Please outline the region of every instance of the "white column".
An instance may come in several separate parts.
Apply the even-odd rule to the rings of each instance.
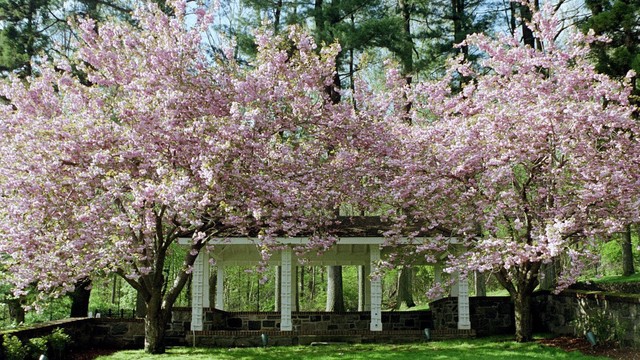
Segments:
[[[205,257],[202,251],[197,257],[193,265],[192,274],[192,289],[191,296],[192,294],[191,309],[192,313],[191,326],[191,331],[199,331],[203,330],[203,306],[204,290],[203,292],[204,284],[204,267]]]
[[[210,274],[210,266],[209,259],[210,257],[208,251],[205,250],[198,255],[203,257],[203,308],[210,308],[210,286],[209,282]]]
[[[378,277],[370,280],[371,294],[371,316],[370,331],[382,331],[381,303],[382,297],[382,292],[381,279]],[[380,249],[378,245],[370,245],[370,263],[371,268],[376,268],[380,259]]]
[[[281,325],[280,327],[281,331],[293,331],[291,312],[292,312],[292,249],[288,248],[283,249],[281,255],[281,312]]]
[[[217,264],[216,288],[215,304],[215,308],[219,310],[224,310],[224,279],[225,275],[224,266],[221,260]]]
[[[457,280],[458,314],[458,329],[471,329],[470,318],[469,304],[468,285],[468,279],[460,279],[459,272],[455,274]]]

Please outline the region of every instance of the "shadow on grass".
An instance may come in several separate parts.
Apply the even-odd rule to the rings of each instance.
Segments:
[[[542,346],[534,342],[522,344],[514,342],[506,338],[497,338],[493,337],[488,339],[457,340],[433,342],[414,344],[392,345],[372,344],[282,347],[213,349],[209,348],[192,348],[184,347],[168,349],[167,353],[162,355],[147,355],[140,351],[123,351],[107,356],[99,357],[100,360],[111,360],[140,359],[144,360],[161,359],[176,359],[199,360],[209,359],[226,360],[249,359],[272,360],[316,359],[323,360],[340,360],[344,359],[367,360],[459,359],[464,360],[497,359],[531,360],[540,359],[605,359],[583,355],[577,352],[565,352],[559,349]]]

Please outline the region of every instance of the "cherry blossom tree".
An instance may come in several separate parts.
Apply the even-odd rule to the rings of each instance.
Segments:
[[[447,77],[438,82],[418,84],[412,93],[414,107],[412,136],[406,138],[407,157],[404,175],[395,178],[390,195],[407,216],[425,220],[433,228],[444,228],[459,241],[446,260],[449,272],[458,272],[464,277],[472,271],[492,272],[509,293],[515,305],[517,341],[532,340],[531,296],[539,282],[541,265],[561,257],[568,260],[559,280],[558,291],[573,283],[586,264],[593,262],[601,234],[619,231],[622,224],[633,222],[638,218],[639,128],[631,116],[633,109],[627,101],[630,88],[594,71],[594,67],[587,59],[587,42],[594,41],[593,36],[576,35],[562,45],[555,38],[558,24],[550,8],[546,7],[534,15],[530,26],[542,47],[541,51],[521,44],[516,37],[504,36],[494,39],[481,35],[470,35],[464,44],[485,54],[482,70],[475,70],[464,63],[452,63]],[[461,75],[471,79],[458,93],[452,93],[449,84]],[[440,250],[442,243],[423,248]]]
[[[171,18],[151,4],[135,10],[136,27],[119,21],[97,25],[91,20],[82,21],[76,62],[39,66],[34,76],[24,80],[13,78],[1,87],[0,93],[9,101],[1,106],[0,145],[3,154],[0,160],[0,254],[9,255],[5,263],[17,296],[34,286],[39,291],[57,294],[73,290],[76,280],[115,271],[137,290],[146,303],[145,350],[150,353],[164,353],[164,331],[174,303],[187,281],[194,261],[209,239],[231,235],[255,235],[261,248],[270,249],[274,234],[293,235],[325,226],[335,215],[335,209],[349,197],[358,198],[361,174],[369,173],[358,150],[369,146],[375,134],[357,118],[349,104],[334,104],[327,98],[325,86],[331,86],[338,46],[328,46],[318,53],[311,38],[294,27],[279,38],[266,33],[257,34],[258,58],[246,69],[229,59],[212,59],[205,54],[201,35],[211,16],[201,9],[195,10],[196,23],[187,27],[185,3],[178,3]],[[178,237],[193,238],[176,279],[164,278],[165,261]]]

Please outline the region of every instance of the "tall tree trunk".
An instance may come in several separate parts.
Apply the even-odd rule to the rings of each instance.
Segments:
[[[535,48],[535,38],[532,29],[531,30],[527,24],[532,20],[532,13],[528,6],[529,5],[521,4],[518,6],[520,7],[521,25],[522,29],[523,43],[532,47]]]
[[[91,284],[91,278],[86,278],[77,282],[74,291],[69,294],[72,301],[70,312],[70,317],[88,317],[90,294],[91,296],[91,291],[89,287]]]
[[[623,235],[621,244],[622,252],[622,260],[623,276],[629,276],[635,274],[633,252],[632,246],[631,231],[631,225],[627,225],[627,226]]]
[[[395,304],[396,309],[400,309],[402,306],[406,306],[408,308],[415,307],[416,305],[413,299],[413,269],[409,267],[404,266],[399,270],[398,277],[398,288],[396,306]]]
[[[474,274],[474,284],[475,296],[478,297],[482,297],[486,296],[486,277],[484,273],[483,272],[475,271]]]
[[[300,266],[299,268],[300,270],[299,285],[298,298],[300,299],[304,299],[305,291],[305,271],[304,266]]]
[[[146,304],[142,295],[141,295],[139,291],[136,295],[136,301],[135,316],[138,318],[144,318],[146,315],[147,309]]]
[[[542,275],[540,281],[540,290],[553,290],[556,286],[556,271],[557,273],[556,265],[557,261],[555,259],[547,264],[542,264],[540,271]]]
[[[466,9],[466,5],[464,0],[451,0],[451,4],[454,35],[454,43],[459,44],[465,40],[467,34],[466,23],[465,25],[466,17],[465,11]],[[468,59],[468,46],[465,45],[460,47],[459,51],[462,54],[464,59]]]
[[[275,283],[275,302],[274,307],[275,307],[274,311],[278,312],[281,311],[281,279],[282,267],[280,266],[276,266]]]
[[[20,299],[10,299],[6,301],[9,312],[9,318],[11,322],[17,324],[21,324],[25,322],[25,311],[21,303]]]
[[[342,266],[327,266],[327,294],[326,311],[331,312],[343,313],[345,310],[343,294],[342,279]]]

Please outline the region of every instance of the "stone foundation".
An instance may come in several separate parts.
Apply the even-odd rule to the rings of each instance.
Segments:
[[[503,334],[513,334],[515,329],[514,321],[513,306],[509,297],[470,297],[470,312],[471,328],[475,331],[478,336],[485,336]],[[429,305],[433,312],[433,329],[440,330],[448,329],[453,330],[457,329],[458,323],[458,302],[456,297],[448,297],[433,302]]]
[[[292,312],[293,331],[305,334],[312,334],[330,331],[368,331],[371,318],[370,312],[333,313],[324,312]],[[202,331],[217,331],[221,330],[236,331],[280,331],[280,312],[226,312],[209,308],[205,308],[204,313],[205,318]],[[383,329],[391,331],[422,331],[426,328],[433,328],[433,324],[430,311],[411,311],[407,312],[383,312],[382,317]],[[176,308],[173,313],[170,328],[172,332],[181,332],[190,329],[191,315],[191,308]]]

